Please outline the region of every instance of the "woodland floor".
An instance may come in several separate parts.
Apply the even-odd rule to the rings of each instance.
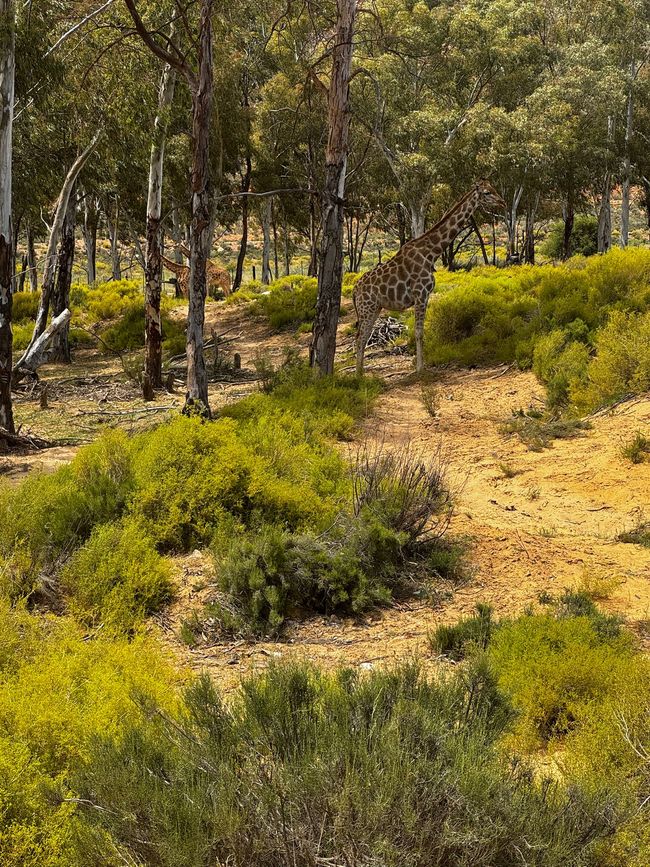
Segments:
[[[439,622],[455,621],[483,600],[493,605],[497,616],[520,613],[544,591],[555,594],[579,585],[585,574],[610,579],[616,588],[600,605],[623,616],[650,652],[650,548],[615,541],[616,535],[650,518],[650,461],[634,466],[620,456],[620,446],[639,430],[650,430],[650,394],[590,418],[592,429],[573,439],[557,440],[544,451],[529,451],[517,437],[504,437],[498,427],[516,409],[543,405],[544,391],[533,375],[508,368],[436,371],[437,412],[432,418],[421,401],[422,385],[413,375],[411,358],[370,351],[367,370],[386,379],[387,387],[353,443],[340,446],[352,452],[361,441],[401,450],[408,444],[423,456],[442,453],[448,465],[448,477],[456,494],[451,533],[468,541],[469,580],[436,603],[414,601],[399,604],[358,621],[322,617],[290,624],[281,642],[228,641],[190,650],[177,636],[182,620],[210,594],[210,559],[200,551],[177,560],[179,591],[176,602],[151,625],[177,657],[194,670],[207,670],[227,689],[236,686],[242,675],[279,657],[301,656],[328,667],[341,663],[369,667],[426,650],[427,632]],[[184,398],[180,379],[175,394],[162,394],[153,405],[142,402],[136,385],[128,382],[119,361],[82,353],[71,367],[43,368],[41,375],[48,383],[48,409],[40,409],[36,395],[17,398],[16,421],[61,444],[37,453],[0,457],[0,476],[18,481],[32,467],[53,468],[71,459],[80,441],[90,441],[105,424],[136,431],[160,422],[167,411],[180,408]],[[243,372],[235,381],[214,382],[209,389],[213,409],[239,398],[255,388],[253,358],[261,349],[277,362],[288,345],[307,347],[309,336],[273,335],[263,323],[250,318],[245,309],[214,304],[207,307],[207,334],[214,328],[234,339],[229,350],[241,353]],[[341,325],[341,352],[351,349],[349,310]]]

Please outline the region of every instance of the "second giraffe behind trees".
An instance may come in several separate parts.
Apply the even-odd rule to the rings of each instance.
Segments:
[[[411,307],[415,309],[416,368],[419,373],[423,368],[423,342],[424,322],[428,301],[434,287],[434,261],[455,238],[479,208],[493,209],[506,207],[503,199],[489,182],[482,180],[477,183],[429,230],[419,237],[406,243],[391,260],[377,266],[362,276],[355,285],[353,299],[358,321],[356,343],[356,371],[358,376],[362,375],[365,348],[375,322],[382,309],[402,311]]]

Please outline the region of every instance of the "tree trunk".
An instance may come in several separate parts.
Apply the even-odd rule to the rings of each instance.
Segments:
[[[407,240],[406,233],[406,222],[403,204],[398,203],[396,206],[396,210],[398,233],[400,247],[404,246]]]
[[[99,217],[99,211],[96,198],[87,192],[84,198],[84,212],[83,235],[86,254],[86,267],[88,284],[91,285],[95,283],[96,279],[96,251],[97,233]]]
[[[119,199],[116,194],[115,198],[114,213],[112,218],[107,211],[107,221],[109,230],[111,254],[111,272],[113,281],[117,281],[121,280],[121,269],[119,241]]]
[[[420,202],[418,203],[411,203],[409,206],[411,231],[411,238],[415,238],[419,237],[424,233],[425,229],[426,206]]]
[[[539,191],[535,197],[534,201],[529,203],[526,210],[525,227],[523,250],[523,260],[527,263],[531,265],[535,263],[535,218],[537,209],[539,205],[540,196]]]
[[[18,292],[23,293],[25,290],[25,286],[26,278],[28,270],[28,258],[26,252],[22,256],[20,273],[18,277]]]
[[[644,176],[642,177],[643,193],[643,204],[645,208],[646,214],[646,225],[650,234],[650,179]]]
[[[605,175],[601,197],[598,216],[598,234],[597,238],[598,252],[603,253],[607,252],[611,247],[612,239],[611,206],[611,191],[612,183],[611,174],[608,170]]]
[[[33,334],[29,344],[19,363],[23,362],[34,344],[45,330],[49,311],[50,301],[54,284],[58,242],[67,211],[71,193],[80,172],[98,142],[100,134],[99,130],[81,155],[75,160],[66,177],[58,199],[47,248],[41,296]]]
[[[15,434],[11,395],[12,363],[12,277],[11,269],[12,255],[12,231],[11,218],[12,196],[12,145],[15,67],[15,8],[13,0],[0,0],[0,427]]]
[[[519,185],[514,191],[509,209],[506,210],[507,251],[507,259],[516,261],[518,257],[517,234],[518,212],[519,205],[523,192],[523,185]]]
[[[14,382],[18,382],[28,374],[34,373],[39,366],[46,360],[46,351],[51,340],[61,328],[69,324],[71,313],[69,309],[66,309],[58,316],[52,319],[50,324],[30,347],[17,363],[14,368],[12,374]]]
[[[564,231],[563,235],[562,256],[563,260],[567,260],[571,254],[571,240],[573,231],[574,219],[575,215],[574,210],[574,200],[572,186],[569,190],[566,203],[563,208]]]
[[[162,73],[159,91],[157,115],[155,119],[153,140],[151,148],[146,221],[145,286],[145,354],[143,384],[143,394],[146,399],[153,399],[153,390],[162,387],[162,328],[161,311],[162,251],[160,227],[162,212],[162,193],[165,143],[169,118],[169,110],[173,100],[176,76],[174,70],[167,64]]]
[[[340,309],[343,262],[343,250],[344,202],[350,116],[349,93],[356,8],[356,0],[337,0],[337,25],[328,98],[328,140],[326,154],[325,184],[322,202],[322,233],[317,302],[311,351],[312,363],[324,375],[333,374],[336,345],[336,333]]]
[[[261,223],[263,235],[262,266],[262,273],[261,278],[264,285],[270,284],[272,280],[272,274],[270,264],[271,232],[272,204],[272,197],[268,196],[264,200],[261,207]]]
[[[54,319],[70,306],[70,290],[72,279],[75,245],[76,197],[71,193],[63,224],[57,266],[57,280],[52,296],[52,313]],[[51,360],[67,363],[71,362],[69,342],[69,321],[65,321],[52,338],[52,351],[50,356]]]
[[[310,247],[310,259],[308,269],[308,276],[313,277],[318,277],[319,241],[319,222],[317,214],[317,204],[315,195],[310,194],[309,199],[309,225]],[[310,180],[310,188],[312,188],[313,180]]]
[[[235,275],[232,287],[233,292],[237,291],[242,285],[244,261],[247,253],[248,237],[248,225],[249,205],[248,196],[242,196],[242,233],[240,247],[237,260]],[[251,157],[247,153],[245,173],[242,180],[242,192],[248,192],[250,189],[250,183],[252,170]]]
[[[30,290],[35,293],[38,289],[38,275],[33,229],[30,223],[28,222],[26,232],[27,262],[30,286]]]
[[[484,240],[481,233],[477,222],[474,216],[472,216],[470,221],[474,232],[476,234],[480,247],[482,254],[484,264],[487,265],[489,264],[489,260]]]
[[[284,210],[283,232],[284,250],[284,270],[285,276],[289,276],[290,274],[291,257],[290,252],[290,240],[286,210]]]
[[[192,132],[193,152],[191,181],[192,199],[192,216],[190,246],[190,275],[187,338],[187,385],[186,408],[196,406],[200,412],[210,415],[206,366],[203,351],[203,334],[206,293],[206,267],[211,241],[210,172],[209,147],[213,89],[212,30],[211,22],[212,0],[201,0],[198,53],[198,76],[195,89],[192,94]]]
[[[277,225],[275,207],[272,207],[272,221],[273,241],[274,263],[274,278],[276,281],[279,277],[279,267],[278,248]]]
[[[620,227],[620,247],[627,247],[629,240],[630,198],[631,174],[631,160],[630,149],[633,132],[633,114],[634,108],[633,91],[637,70],[636,60],[632,60],[630,64],[630,73],[626,117],[621,192],[622,193]]]

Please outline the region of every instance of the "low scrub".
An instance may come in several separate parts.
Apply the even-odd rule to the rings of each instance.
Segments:
[[[301,325],[313,322],[316,310],[317,290],[317,278],[292,275],[293,276],[281,278],[273,282],[260,293],[256,295],[252,309],[253,313],[267,320],[271,327],[275,330],[282,330],[290,328],[297,328]]]
[[[650,388],[650,250],[636,248],[611,251],[603,256],[588,258],[578,256],[561,265],[515,267],[506,269],[482,268],[468,272],[440,273],[437,277],[438,290],[435,302],[429,306],[425,332],[425,353],[429,364],[459,363],[467,366],[513,362],[524,368],[532,367],[547,387],[549,408],[567,410],[574,414],[583,414]]]
[[[477,651],[486,649],[491,639],[493,627],[491,606],[480,603],[476,607],[476,614],[471,617],[462,619],[455,624],[441,624],[432,631],[429,636],[429,645],[434,654],[444,656],[453,661],[459,662],[469,654]]]
[[[521,865],[522,851],[543,853],[544,865],[587,864],[599,840],[610,834],[622,811],[601,792],[549,783],[539,787],[524,762],[507,763],[497,745],[511,718],[510,710],[496,689],[493,674],[480,662],[463,673],[428,681],[415,665],[363,676],[348,669],[328,675],[305,665],[284,665],[248,679],[229,706],[206,677],[187,690],[183,716],[152,712],[146,725],[133,726],[124,736],[97,738],[91,755],[74,782],[80,794],[83,839],[90,863],[104,863],[107,856],[120,862],[196,867],[214,862],[249,867],[287,864],[414,865]]]
[[[568,439],[583,435],[592,426],[589,422],[579,419],[549,417],[545,414],[534,411],[525,412],[521,409],[512,413],[512,417],[503,423],[499,428],[500,432],[506,436],[516,435],[531,451],[540,451],[551,446],[554,439]]]
[[[633,464],[639,464],[646,460],[650,457],[650,439],[639,431],[630,440],[621,446],[621,456]]]

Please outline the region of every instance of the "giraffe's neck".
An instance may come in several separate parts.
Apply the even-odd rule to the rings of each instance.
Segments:
[[[187,266],[174,262],[166,257],[162,256],[162,260],[165,264],[168,269],[174,273],[179,274],[183,274],[187,270]]]
[[[479,193],[477,189],[473,189],[452,206],[433,227],[411,243],[424,253],[427,259],[432,261],[437,258],[467,224],[479,204]]]

